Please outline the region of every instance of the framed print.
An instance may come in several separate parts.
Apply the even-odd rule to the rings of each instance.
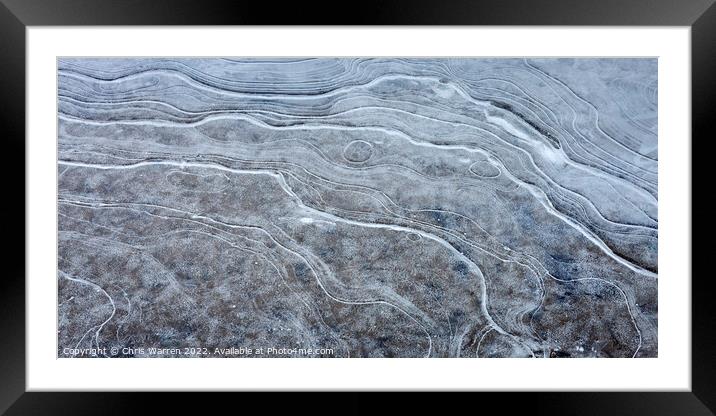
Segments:
[[[23,227],[23,244],[9,244],[8,263],[15,266],[3,281],[2,410],[14,414],[92,411],[101,405],[126,414],[139,391],[341,391],[354,413],[370,411],[371,403],[357,391],[479,391],[479,400],[504,404],[507,394],[514,410],[575,414],[601,414],[618,410],[639,414],[712,414],[714,409],[711,283],[692,269],[692,165],[692,138],[706,138],[712,106],[716,9],[710,1],[611,4],[532,2],[410,4],[410,14],[397,2],[365,4],[351,16],[318,15],[319,4],[272,9],[269,5],[147,1],[140,14],[132,4],[2,0],[3,122],[8,142],[6,223]],[[147,409],[163,405],[144,395]],[[311,403],[304,394],[295,403]]]

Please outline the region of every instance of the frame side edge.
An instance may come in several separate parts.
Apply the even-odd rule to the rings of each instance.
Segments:
[[[23,195],[21,201],[9,201],[0,208],[3,217],[20,219],[5,222],[4,228],[8,237],[4,254],[6,261],[6,273],[0,281],[0,329],[3,339],[0,357],[0,371],[3,387],[0,391],[0,414],[10,407],[25,391],[25,201],[25,41],[25,25],[4,4],[0,4],[0,58],[3,64],[3,77],[0,77],[0,93],[4,105],[0,117],[0,124],[3,128],[6,154],[11,155],[8,162],[2,164],[5,189],[8,195]]]
[[[692,179],[701,178],[708,174],[705,168],[708,164],[704,162],[704,153],[693,153],[693,143],[699,142],[705,145],[712,132],[713,110],[716,106],[716,31],[716,5],[711,5],[692,26],[692,157]],[[710,288],[711,284],[709,276],[702,272],[697,275],[692,272],[692,391],[708,407],[713,411],[716,406],[716,385],[714,385],[714,374],[716,374],[716,360],[713,354],[713,346],[716,342],[716,337],[713,330],[713,323],[716,318]],[[692,270],[696,271],[693,260],[708,258],[705,245],[692,243]],[[692,223],[694,214],[703,217],[706,213],[694,209],[693,196],[697,195],[693,190],[696,189],[692,183]]]

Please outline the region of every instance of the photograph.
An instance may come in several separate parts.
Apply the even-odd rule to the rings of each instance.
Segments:
[[[659,57],[290,57],[121,57],[57,56],[57,68],[57,358],[659,358],[658,320],[659,150],[658,123]]]

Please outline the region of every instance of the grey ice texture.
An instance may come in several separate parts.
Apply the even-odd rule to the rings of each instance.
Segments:
[[[66,348],[230,347],[331,348],[319,357],[657,357],[657,59],[403,59],[397,58],[237,59],[66,59],[58,59],[59,139],[58,356]],[[146,356],[135,352],[116,356]]]

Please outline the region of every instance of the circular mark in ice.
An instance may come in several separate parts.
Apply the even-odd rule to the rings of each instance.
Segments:
[[[474,162],[469,168],[469,171],[473,174],[479,177],[484,178],[494,178],[499,176],[501,172],[499,168],[494,165],[487,160],[482,160]]]
[[[344,158],[349,161],[358,163],[363,162],[367,160],[371,157],[372,153],[372,144],[362,140],[356,140],[349,143],[345,148],[343,153]]]
[[[412,241],[417,241],[421,239],[422,238],[419,234],[415,233],[408,233],[407,238]]]

